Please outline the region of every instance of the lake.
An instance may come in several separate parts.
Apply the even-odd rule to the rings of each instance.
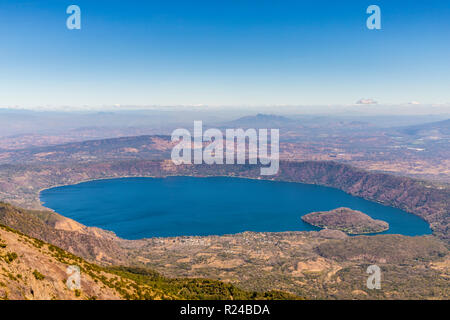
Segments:
[[[201,236],[231,234],[246,231],[268,232],[320,230],[300,220],[301,216],[314,211],[325,211],[341,207],[347,207],[364,212],[374,218],[389,222],[390,230],[383,232],[388,234],[421,235],[431,233],[428,223],[413,214],[355,197],[333,188],[297,183],[256,180],[226,177],[195,178],[191,177],[168,177],[166,178],[127,178],[91,181],[74,185],[58,187],[42,191],[40,196],[44,205],[67,217],[71,218],[83,224],[113,231],[119,236],[126,239],[136,239],[154,237],[197,235]]]

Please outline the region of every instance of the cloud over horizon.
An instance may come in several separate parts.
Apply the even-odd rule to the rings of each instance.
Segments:
[[[360,105],[369,105],[378,104],[378,102],[373,99],[370,98],[368,99],[363,98],[359,100],[355,103],[357,104]]]

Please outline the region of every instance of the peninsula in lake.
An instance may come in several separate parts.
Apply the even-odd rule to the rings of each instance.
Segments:
[[[387,222],[380,220],[376,220],[360,211],[350,209],[350,208],[341,207],[330,211],[319,212],[315,212],[302,216],[302,220],[312,225],[323,228],[339,230],[351,235],[377,233],[385,231],[389,229],[389,225]]]

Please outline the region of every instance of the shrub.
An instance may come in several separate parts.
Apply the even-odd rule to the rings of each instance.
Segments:
[[[34,269],[33,274],[36,280],[41,280],[45,279],[45,276],[36,270],[35,271]]]

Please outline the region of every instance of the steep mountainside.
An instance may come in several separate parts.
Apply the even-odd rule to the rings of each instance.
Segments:
[[[14,207],[8,204],[0,203],[0,223],[6,225],[32,237],[40,239],[66,249],[75,254],[83,257],[92,261],[100,261],[105,264],[121,264],[127,261],[126,257],[121,251],[116,241],[117,237],[112,233],[96,228],[89,228],[70,220],[50,211],[35,211],[22,209]]]
[[[103,275],[107,282],[114,276],[98,269],[89,274],[83,274],[80,291],[70,290],[66,284],[67,279],[71,275],[65,272],[69,266],[82,264],[85,268],[89,265],[83,263],[81,259],[71,255],[58,248],[33,238],[24,235],[4,226],[0,226],[0,299],[84,299],[88,298],[111,299],[121,299],[120,293],[114,289],[104,285],[99,280]]]
[[[276,291],[258,293],[241,290],[232,285],[213,280],[201,279],[169,279],[146,269],[126,268],[122,267],[104,268],[88,262],[55,246],[25,235],[6,226],[0,224],[0,299],[62,299],[66,300],[77,299],[238,299],[296,299],[296,296]],[[73,273],[67,271],[69,266],[77,266],[80,270],[80,287],[69,287],[66,283]]]

